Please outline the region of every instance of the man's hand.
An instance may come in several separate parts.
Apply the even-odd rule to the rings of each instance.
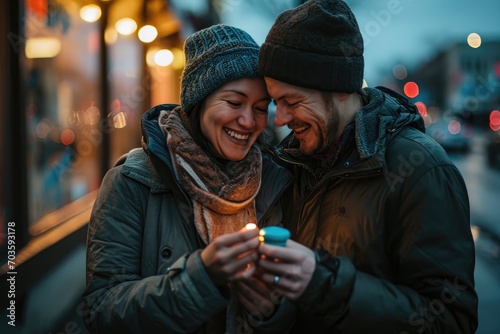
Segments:
[[[309,283],[316,267],[316,259],[313,251],[302,245],[292,240],[288,240],[286,247],[280,247],[262,244],[258,248],[260,254],[264,255],[258,262],[259,269],[256,275],[259,275],[261,280],[269,286],[273,287],[273,291],[280,294],[293,301],[297,299],[303,294]]]

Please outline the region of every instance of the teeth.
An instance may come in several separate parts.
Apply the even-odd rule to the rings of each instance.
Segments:
[[[303,132],[308,129],[308,126],[304,127],[303,127],[295,129],[295,132],[299,134]]]
[[[234,132],[230,130],[225,129],[225,132],[230,136],[236,139],[243,140],[247,140],[249,138],[249,134],[245,135],[241,135]]]

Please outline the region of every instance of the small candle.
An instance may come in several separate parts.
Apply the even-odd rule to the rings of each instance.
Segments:
[[[251,230],[257,228],[256,224],[252,223],[248,223],[248,225],[247,223],[245,227],[247,230]]]
[[[269,226],[261,229],[259,233],[260,234],[259,239],[260,241],[270,245],[286,247],[286,241],[290,238],[290,234],[289,230],[282,227],[276,226]]]

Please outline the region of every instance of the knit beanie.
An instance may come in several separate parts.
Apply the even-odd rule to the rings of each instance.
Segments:
[[[293,9],[286,11],[279,15],[267,36],[265,42],[261,47],[259,62],[259,75],[265,76],[297,86],[326,91],[353,93],[362,87],[364,66],[363,52],[364,48],[361,33],[354,15],[346,3],[340,0],[310,0],[305,3]]]
[[[184,49],[186,63],[181,78],[180,104],[182,108],[188,115],[193,107],[203,100],[211,93],[223,84],[236,79],[245,78],[254,78],[258,76],[258,63],[259,47],[249,34],[238,28],[222,24],[218,24],[194,33],[185,40]]]

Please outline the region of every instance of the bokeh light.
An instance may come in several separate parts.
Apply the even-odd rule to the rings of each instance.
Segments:
[[[26,58],[30,59],[41,58],[51,58],[55,57],[60,53],[61,49],[61,41],[56,38],[50,37],[33,37],[26,40],[25,50],[24,48]]]
[[[94,22],[98,20],[101,16],[102,12],[100,7],[94,4],[90,4],[85,6],[80,9],[80,16],[84,21],[89,22]]]
[[[472,33],[468,35],[467,40],[468,45],[473,48],[479,48],[481,44],[481,37],[476,33]]]
[[[448,125],[448,129],[451,134],[455,135],[459,133],[460,133],[461,129],[461,123],[456,120],[451,120]]]
[[[120,129],[125,127],[127,124],[126,115],[122,110],[114,115],[113,116],[113,124],[114,128]]]
[[[61,143],[67,146],[72,144],[74,142],[75,138],[75,133],[70,129],[66,129],[61,132]]]
[[[170,65],[173,62],[174,58],[174,54],[170,50],[166,49],[162,49],[162,50],[157,51],[154,56],[154,61],[156,65],[165,67]]]
[[[43,139],[45,139],[51,131],[51,127],[47,120],[45,119],[43,119],[36,125],[35,132],[38,138]]]
[[[158,31],[157,30],[154,26],[150,25],[145,25],[139,30],[138,35],[139,39],[143,42],[145,43],[149,43],[155,40],[155,39],[158,35]]]
[[[109,45],[110,45],[116,42],[118,38],[118,34],[116,30],[112,28],[107,28],[105,31],[104,35],[105,43]]]
[[[159,47],[149,47],[146,53],[146,62],[149,67],[153,67],[156,66],[155,59],[155,54],[160,50]]]
[[[183,50],[179,48],[173,48],[172,51],[174,57],[173,61],[171,65],[173,69],[177,70],[181,70],[184,68],[185,64],[185,58]]]
[[[129,35],[135,32],[137,28],[137,24],[133,19],[129,18],[122,18],[116,22],[115,27],[117,32],[123,35]]]
[[[407,70],[405,66],[400,64],[393,67],[393,74],[395,78],[399,80],[403,80],[406,79],[407,75]]]
[[[94,125],[98,123],[100,118],[100,111],[97,107],[93,106],[91,106],[85,111],[84,116],[84,123],[87,125]]]
[[[500,111],[496,110],[493,110],[490,114],[490,126],[491,130],[495,131],[499,131],[500,129]]]
[[[414,82],[407,82],[404,86],[404,94],[410,98],[415,98],[419,93],[419,89],[418,85]]]
[[[415,105],[417,108],[422,117],[425,117],[427,114],[427,107],[424,103],[419,101],[420,102],[416,102]]]

